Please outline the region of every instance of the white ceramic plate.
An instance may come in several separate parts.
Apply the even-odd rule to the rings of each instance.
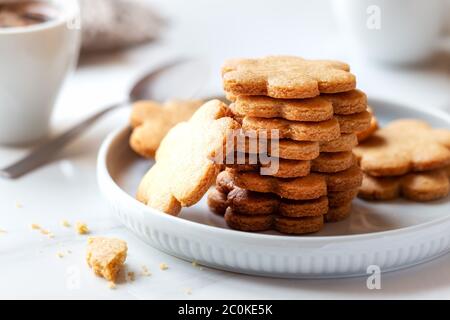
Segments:
[[[353,213],[347,221],[326,225],[323,231],[313,235],[303,236],[284,236],[271,232],[255,234],[235,231],[228,228],[221,217],[213,215],[208,209],[204,200],[193,207],[185,209],[179,218],[173,217],[143,205],[133,198],[141,178],[151,165],[148,160],[139,159],[128,147],[129,129],[125,128],[113,133],[106,139],[100,151],[98,161],[98,179],[101,190],[116,216],[133,232],[150,245],[177,257],[219,269],[255,275],[294,278],[317,278],[357,276],[366,274],[369,266],[374,265],[379,266],[382,272],[390,271],[414,265],[432,259],[449,251],[450,245],[450,198],[428,203],[418,203],[401,200],[386,202],[367,202],[357,199],[354,203]],[[382,124],[397,118],[413,117],[425,120],[437,127],[450,127],[450,116],[446,113],[428,108],[418,110],[379,101],[370,102]]]

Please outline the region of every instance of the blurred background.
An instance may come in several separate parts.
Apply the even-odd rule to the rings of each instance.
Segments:
[[[227,57],[255,57],[274,54],[290,54],[310,58],[340,59],[350,63],[358,79],[359,87],[373,96],[407,104],[433,106],[443,108],[450,106],[450,0],[421,1],[417,0],[343,0],[339,1],[323,0],[311,1],[301,0],[265,1],[209,0],[105,0],[110,3],[125,2],[130,6],[137,2],[148,4],[155,15],[155,19],[142,14],[133,21],[141,27],[128,30],[129,36],[138,37],[138,32],[148,32],[143,37],[155,36],[157,39],[126,50],[104,51],[82,55],[78,72],[71,80],[64,93],[72,95],[76,91],[85,97],[86,101],[80,101],[77,108],[68,108],[77,114],[81,105],[99,105],[122,98],[134,79],[140,74],[165,61],[179,57],[200,59],[202,65],[181,77],[180,81],[188,88],[194,78],[208,76],[195,83],[194,87],[201,83],[203,87],[193,91],[197,95],[221,92],[219,67]],[[176,85],[166,84],[175,97],[190,91]]]

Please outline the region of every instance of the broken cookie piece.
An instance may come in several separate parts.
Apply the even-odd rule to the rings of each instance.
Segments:
[[[122,268],[127,256],[127,243],[124,241],[119,239],[100,237],[92,237],[88,239],[87,258],[87,263],[93,270],[95,274],[104,278],[109,281],[114,282],[116,281],[118,273]]]

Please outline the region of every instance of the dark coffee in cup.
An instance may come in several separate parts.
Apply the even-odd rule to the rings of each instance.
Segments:
[[[19,1],[21,2],[5,3],[0,3],[0,28],[24,27],[47,22],[57,18],[57,11],[55,7],[49,3],[41,1]]]

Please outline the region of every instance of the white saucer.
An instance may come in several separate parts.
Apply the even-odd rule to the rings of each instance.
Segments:
[[[132,231],[150,245],[177,257],[219,269],[255,275],[291,278],[321,278],[357,276],[366,274],[369,266],[376,265],[384,272],[403,268],[427,261],[448,252],[450,248],[450,198],[428,203],[418,203],[401,200],[386,202],[367,202],[355,199],[352,216],[344,222],[327,224],[323,231],[313,235],[303,236],[283,236],[272,232],[255,234],[235,231],[228,228],[221,217],[213,215],[208,209],[204,200],[193,207],[185,209],[179,218],[170,216],[139,203],[134,197],[139,181],[151,165],[149,161],[141,159],[132,152],[128,145],[130,129],[124,128],[111,134],[102,145],[98,159],[98,181],[103,194],[112,208],[113,213]],[[436,127],[450,127],[450,116],[444,112],[428,108],[420,110],[379,101],[369,101],[382,124],[397,118],[421,118]]]

